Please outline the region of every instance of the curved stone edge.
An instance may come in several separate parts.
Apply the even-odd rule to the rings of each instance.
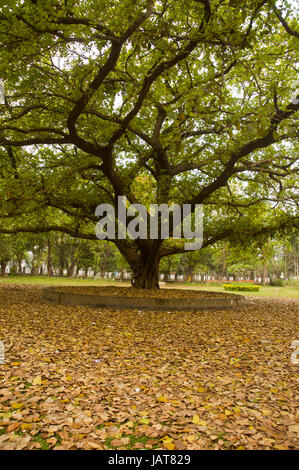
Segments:
[[[170,311],[188,311],[211,310],[225,310],[238,307],[243,302],[245,297],[241,295],[233,294],[229,297],[221,298],[177,299],[154,297],[122,297],[94,295],[60,291],[50,287],[45,287],[42,292],[44,299],[56,304],[72,306],[84,306],[114,308],[143,309]]]

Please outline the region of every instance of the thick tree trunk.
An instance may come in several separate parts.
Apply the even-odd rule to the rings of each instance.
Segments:
[[[133,278],[132,283],[133,287],[141,289],[159,289],[159,259],[154,256],[148,255],[146,258],[142,258],[139,265],[137,269],[133,269]]]
[[[134,246],[132,242],[128,243],[127,241],[117,240],[116,245],[132,269],[133,277],[131,283],[134,288],[143,289],[159,289],[159,264],[161,257],[160,248],[161,240],[155,240],[148,242],[142,239],[142,246],[140,242]]]

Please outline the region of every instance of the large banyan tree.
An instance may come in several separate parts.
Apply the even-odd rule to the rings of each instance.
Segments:
[[[96,207],[102,203],[109,203],[117,209],[118,196],[125,196],[130,204],[191,204],[192,211],[200,203],[204,208],[203,247],[229,237],[252,236],[298,225],[295,194],[297,141],[295,120],[299,105],[296,89],[296,42],[299,36],[294,7],[286,2],[281,6],[273,1],[199,0],[7,0],[0,10],[0,78],[4,84],[5,98],[0,106],[0,233],[61,231],[76,237],[95,239]],[[165,240],[159,235],[157,239],[114,239],[115,243],[134,271],[134,286],[144,288],[158,287],[158,268],[161,257],[184,251],[184,240],[173,239]]]

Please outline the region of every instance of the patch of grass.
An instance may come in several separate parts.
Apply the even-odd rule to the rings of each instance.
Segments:
[[[115,438],[112,437],[110,437],[106,439],[104,443],[109,449],[116,449],[111,445],[111,441]]]
[[[96,429],[101,429],[105,428],[105,424],[99,424],[101,425],[98,425],[97,424]]]
[[[0,283],[7,284],[44,285],[57,286],[61,285],[70,286],[116,286],[130,286],[130,281],[116,282],[112,279],[102,280],[104,279],[80,278],[54,277],[25,275],[27,276],[7,276],[0,279]],[[286,287],[260,286],[259,292],[243,292],[242,295],[256,297],[283,298],[290,298],[299,299],[299,291],[296,282],[292,283]],[[164,287],[168,289],[181,289],[190,290],[188,289],[202,290],[218,292],[224,292],[221,280],[221,286],[209,284],[211,283],[206,284],[197,282],[175,283]]]
[[[62,440],[60,436],[56,433],[55,432],[54,436],[57,440],[56,444],[54,445],[56,446],[61,444]]]
[[[130,438],[130,442],[128,445],[128,449],[132,449],[133,446],[137,443],[141,443],[145,448],[145,446],[149,440],[149,438],[145,436],[137,436],[133,434],[132,435],[124,436],[122,437],[128,437]]]
[[[81,278],[53,277],[41,276],[21,275],[19,276],[8,276],[0,278],[0,283],[7,284],[45,285],[66,285],[73,286],[80,285],[84,286],[96,285],[94,286],[103,285],[115,285],[115,281],[112,279],[103,280],[105,279]],[[117,282],[117,285],[130,285],[130,282]]]
[[[138,436],[134,434],[129,434],[123,433],[121,437],[122,438],[129,438],[130,440],[129,444],[125,445],[126,449],[130,450],[134,450],[134,445],[138,443],[140,443],[145,447],[149,440],[149,438],[143,435],[142,436]],[[111,442],[116,438],[112,437],[108,437],[104,442],[106,446],[110,449],[115,449],[115,447],[111,445]],[[158,443],[155,445],[158,446]],[[98,425],[97,428],[99,428]]]
[[[224,284],[223,287],[225,291],[232,291],[251,292],[257,292],[260,290],[260,286],[256,285],[237,284]]]
[[[10,400],[7,400],[3,401],[1,405],[7,407],[10,405]]]
[[[40,443],[41,447],[41,450],[49,450],[50,446],[48,442],[42,437],[40,433],[37,433],[36,435],[32,437],[32,439],[35,443],[36,442]]]
[[[299,289],[295,287],[282,287],[264,286],[260,286],[260,290],[257,292],[242,292],[242,295],[252,297],[259,297],[278,298],[276,299],[283,298],[288,298],[299,299]],[[225,292],[223,286],[210,286],[205,284],[193,283],[188,287],[184,286],[185,290],[190,289],[210,291],[217,292]],[[177,286],[173,286],[173,288],[181,288],[183,287]]]
[[[152,445],[152,450],[155,450],[159,448],[159,443],[155,444]]]
[[[32,383],[28,382],[24,382],[24,386],[25,388],[29,388],[32,387]]]

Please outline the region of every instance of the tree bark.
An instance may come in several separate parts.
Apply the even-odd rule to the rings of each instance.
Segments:
[[[137,269],[133,269],[133,275],[132,284],[134,288],[145,289],[159,289],[159,258],[149,253],[147,257],[142,257],[139,264]]]

